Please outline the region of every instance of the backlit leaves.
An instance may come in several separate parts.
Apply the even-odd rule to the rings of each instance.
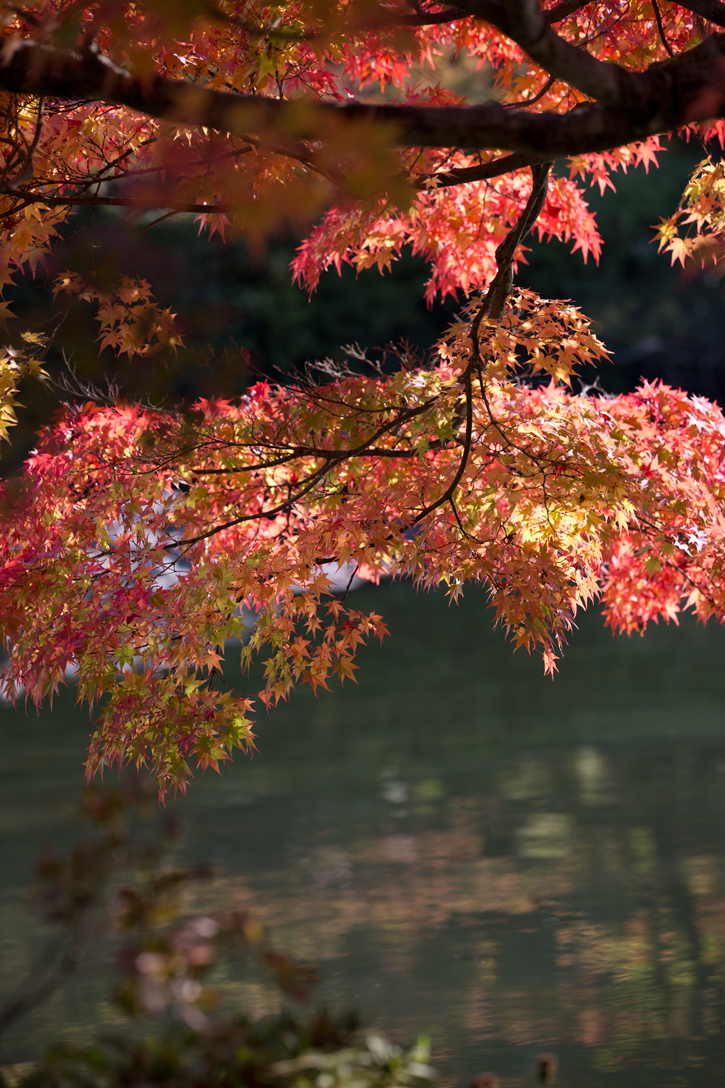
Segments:
[[[218,768],[234,748],[253,746],[252,699],[231,694],[222,683],[223,660],[230,653],[265,663],[260,702],[272,706],[302,682],[324,690],[334,678],[354,679],[356,649],[366,640],[386,634],[382,618],[329,595],[328,571],[342,566],[367,578],[410,576],[422,586],[446,585],[455,599],[470,580],[488,586],[495,616],[518,646],[538,650],[551,670],[580,608],[601,595],[614,628],[631,631],[690,606],[702,617],[725,615],[723,568],[725,421],[716,406],[657,385],[614,399],[575,395],[565,389],[573,367],[604,352],[577,310],[521,292],[513,296],[501,321],[482,328],[482,369],[472,386],[472,441],[466,458],[461,409],[471,330],[466,319],[443,340],[437,365],[384,377],[339,376],[335,383],[283,389],[260,385],[239,402],[199,402],[192,418],[122,407],[76,409],[44,433],[19,486],[6,484],[6,516],[0,548],[0,613],[9,654],[4,691],[40,701],[56,692],[70,668],[77,676],[79,698],[97,709],[88,771],[126,760],[151,768],[163,788],[184,786],[194,766]],[[462,473],[449,501],[435,505],[464,458]],[[544,386],[520,385],[519,374],[546,375]]]
[[[72,4],[30,0],[27,5],[0,4],[4,57],[33,41],[32,56],[71,56],[73,73],[100,65],[114,80],[135,81],[136,98],[41,95],[35,73],[24,94],[0,94],[0,293],[19,272],[43,270],[75,207],[110,206],[128,227],[186,212],[208,233],[244,233],[256,244],[281,227],[307,230],[291,271],[311,291],[327,268],[387,271],[407,246],[430,263],[426,299],[458,295],[462,313],[424,367],[326,369],[288,389],[259,384],[238,402],[201,401],[186,415],[125,405],[69,407],[42,435],[20,478],[0,488],[0,625],[8,654],[2,692],[41,703],[72,675],[95,720],[88,773],[125,760],[151,768],[162,789],[184,788],[195,767],[217,769],[235,748],[253,748],[252,696],[229,693],[221,675],[228,653],[263,664],[257,700],[271,707],[302,683],[317,691],[354,676],[359,646],[386,633],[383,619],[331,594],[330,574],[341,569],[365,578],[410,577],[423,587],[443,585],[454,600],[471,580],[487,586],[495,616],[518,646],[539,652],[550,672],[580,608],[599,596],[615,629],[631,632],[689,606],[702,618],[725,617],[723,568],[725,423],[718,407],[656,384],[612,400],[572,392],[572,374],[607,354],[574,306],[508,288],[529,229],[598,261],[602,244],[584,187],[613,188],[616,169],[656,166],[661,141],[639,129],[636,144],[578,156],[551,170],[536,156],[500,155],[494,146],[407,147],[395,127],[320,109],[320,104],[402,102],[419,117],[431,107],[498,101],[496,115],[588,116],[586,95],[529,61],[521,48],[481,17],[414,25],[419,7],[397,0],[292,0],[266,5],[245,0]],[[605,0],[556,18],[557,33],[595,58],[638,72],[700,42],[709,26],[678,4]],[[94,307],[100,348],[139,357],[167,355],[180,343],[175,313],[156,304],[147,281],[134,274],[49,266],[59,303]],[[724,167],[708,159],[696,169],[677,212],[658,229],[660,246],[681,261],[722,256]],[[47,343],[29,329],[0,355],[0,438],[7,434],[20,377],[41,371]],[[247,132],[245,105],[232,99],[235,126],[203,112],[208,90],[250,96],[273,118],[280,100],[290,109]],[[145,95],[168,79],[183,90],[173,109],[149,109]],[[722,121],[700,129],[722,140]],[[712,86],[714,114],[723,96]],[[12,315],[0,297],[0,321]]]

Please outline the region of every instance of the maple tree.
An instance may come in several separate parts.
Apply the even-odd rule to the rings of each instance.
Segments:
[[[613,399],[571,385],[577,366],[601,360],[607,352],[576,307],[513,286],[528,234],[563,241],[595,261],[602,245],[585,187],[613,187],[616,170],[655,166],[673,132],[702,141],[705,155],[674,214],[656,229],[660,246],[675,260],[720,260],[725,168],[714,151],[725,135],[725,5],[718,0],[565,0],[542,8],[536,0],[464,0],[454,5],[416,0],[139,0],[29,0],[23,6],[2,0],[0,199],[2,203],[0,285],[42,265],[78,207],[117,208],[130,225],[192,213],[203,232],[245,234],[254,244],[280,228],[307,229],[291,273],[309,291],[330,266],[386,271],[407,246],[431,263],[426,298],[456,294],[461,314],[424,364],[400,348],[396,368],[353,351],[348,367],[319,363],[285,387],[260,382],[238,401],[202,400],[185,413],[120,403],[71,404],[44,430],[21,475],[2,484],[0,615],[8,655],[3,682],[8,697],[51,698],[70,667],[77,671],[78,697],[97,712],[88,772],[125,760],[152,767],[162,789],[184,787],[194,765],[216,767],[236,747],[252,747],[251,699],[225,690],[221,675],[225,646],[239,638],[243,664],[260,655],[266,666],[261,701],[271,706],[302,681],[317,687],[354,675],[356,650],[366,638],[385,634],[384,620],[329,594],[328,570],[346,563],[363,577],[410,576],[423,586],[445,585],[454,600],[469,579],[487,584],[495,614],[519,646],[540,650],[550,671],[580,608],[599,597],[612,627],[629,633],[690,606],[702,618],[725,618],[723,566],[725,419],[716,405],[655,383]],[[143,361],[174,353],[182,339],[178,317],[155,301],[147,281],[125,272],[112,281],[76,267],[54,276],[54,294],[95,308],[100,346]],[[27,328],[8,342],[0,364],[0,427],[7,434],[21,377],[42,371],[46,340]],[[466,88],[450,78],[451,56],[469,66]],[[254,628],[245,626],[244,606],[254,609]]]

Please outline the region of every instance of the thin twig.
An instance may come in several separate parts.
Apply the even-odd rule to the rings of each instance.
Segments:
[[[666,36],[658,0],[651,0],[659,32],[660,37],[665,48],[670,57],[674,57],[674,53],[670,45]]]
[[[519,218],[497,249],[496,254],[498,269],[471,324],[470,336],[471,342],[471,357],[468,370],[481,368],[480,327],[483,319],[489,315],[497,320],[501,315],[512,287],[512,266],[518,247],[534,225],[543,207],[547,195],[549,174],[552,163],[550,161],[531,166],[532,176],[532,189],[524,209]]]
[[[412,525],[416,525],[436,509],[451,499],[454,495],[466,468],[470,455],[472,443],[473,413],[473,394],[470,371],[464,377],[463,381],[465,401],[465,429],[462,455],[456,473],[447,488],[437,500],[424,508],[413,520]]]

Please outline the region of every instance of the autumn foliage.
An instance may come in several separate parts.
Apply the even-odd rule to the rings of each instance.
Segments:
[[[224,655],[236,639],[245,665],[261,657],[265,680],[257,699],[271,706],[303,681],[317,689],[354,676],[356,650],[365,639],[386,634],[383,619],[329,593],[328,571],[341,566],[366,578],[409,576],[426,588],[443,584],[454,600],[471,580],[487,585],[495,616],[519,646],[538,651],[551,671],[579,609],[600,598],[613,629],[631,632],[690,607],[702,618],[725,618],[725,419],[716,405],[657,384],[613,399],[580,387],[576,368],[605,359],[606,351],[576,307],[513,286],[528,235],[566,242],[586,260],[598,260],[602,241],[585,198],[588,186],[615,187],[617,169],[655,168],[673,132],[704,143],[703,158],[671,218],[655,227],[659,245],[675,260],[719,260],[725,209],[725,168],[719,157],[725,113],[725,5],[716,0],[612,0],[539,6],[536,0],[469,0],[456,6],[403,0],[341,0],[97,3],[29,1],[23,8],[5,2],[0,61],[2,246],[0,284],[43,265],[77,207],[111,206],[131,227],[182,214],[195,216],[201,231],[262,239],[280,227],[306,229],[290,274],[310,291],[329,267],[387,270],[407,246],[430,262],[427,299],[455,295],[461,314],[423,364],[400,349],[395,367],[354,352],[349,366],[313,365],[285,388],[258,383],[239,401],[206,400],[181,413],[122,403],[71,403],[42,434],[22,474],[2,485],[0,613],[8,653],[3,682],[6,697],[43,701],[72,669],[95,721],[88,771],[126,760],[152,767],[162,788],[183,788],[194,765],[216,767],[235,748],[253,746],[252,701],[224,688]],[[147,282],[126,273],[110,283],[74,267],[53,276],[53,293],[87,301],[97,313],[99,347],[141,359],[175,352],[183,339],[175,313],[158,305]],[[42,370],[47,343],[38,332],[9,325],[0,372],[0,426],[7,435],[20,377]]]

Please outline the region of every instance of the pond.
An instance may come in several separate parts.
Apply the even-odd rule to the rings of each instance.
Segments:
[[[725,630],[691,623],[650,630],[643,639],[612,638],[596,612],[583,616],[555,681],[544,678],[540,661],[514,652],[492,625],[483,592],[471,592],[454,608],[439,594],[419,594],[408,584],[358,590],[356,604],[381,610],[392,632],[382,647],[369,646],[360,657],[359,683],[315,698],[306,690],[259,723],[259,754],[195,781],[177,811],[183,820],[185,856],[209,859],[219,868],[213,891],[221,901],[254,909],[279,945],[320,965],[320,1000],[335,1008],[352,1006],[401,1042],[427,1031],[444,1082],[464,1082],[491,1068],[513,1085],[529,1074],[541,1049],[558,1053],[561,1085],[664,1088],[720,1082],[725,1054]],[[64,844],[78,834],[67,813],[78,790],[88,723],[66,692],[49,715],[0,710],[0,810],[2,893],[0,900],[0,981],[5,994],[42,946],[42,933],[19,897],[43,843]],[[4,1041],[3,1061],[26,1061],[61,1031],[76,1039],[112,1014],[100,998],[109,990],[92,958],[67,989],[21,1024]],[[274,1006],[274,991],[240,976],[228,981],[229,993],[262,1012]]]

